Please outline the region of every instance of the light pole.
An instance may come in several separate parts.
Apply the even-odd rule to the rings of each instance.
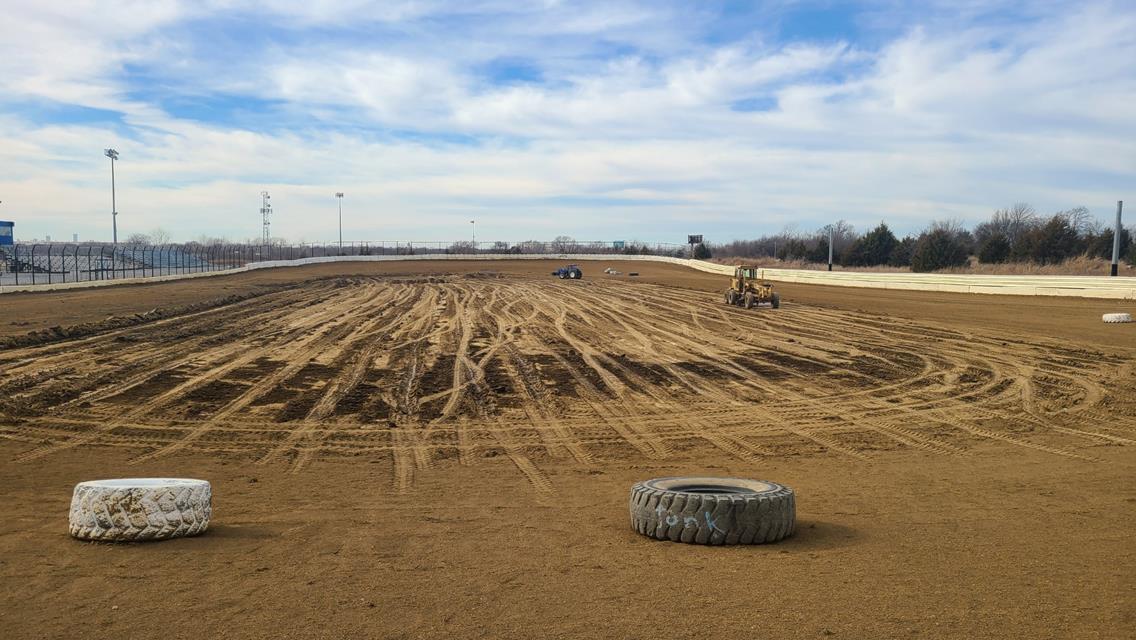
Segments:
[[[828,271],[832,271],[833,263],[833,253],[834,231],[834,227],[830,225],[829,229],[828,252]]]
[[[342,199],[344,195],[343,192],[337,192],[335,195],[338,201],[339,217],[339,250],[341,256],[343,252],[342,249]]]
[[[1120,239],[1122,230],[1122,221],[1121,221],[1123,201],[1117,201],[1116,220],[1114,230],[1111,267],[1110,275],[1113,277],[1118,277],[1118,266],[1120,246]]]
[[[470,224],[472,225],[472,236],[473,250],[475,254],[477,252],[476,233],[476,229],[475,220],[470,220]]]
[[[116,205],[115,184],[114,165],[119,156],[118,152],[112,148],[106,148],[103,153],[111,160],[112,186],[112,221],[113,243],[117,245],[117,224],[116,220],[117,214]]]

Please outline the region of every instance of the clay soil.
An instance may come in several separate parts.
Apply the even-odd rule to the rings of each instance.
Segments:
[[[782,285],[783,308],[744,310],[722,304],[723,278],[670,265],[585,262],[583,282],[550,278],[554,262],[359,263],[283,269],[182,282],[0,297],[0,481],[6,506],[0,524],[0,628],[12,638],[656,638],[1122,638],[1136,625],[1136,325],[1104,325],[1100,313],[1131,309],[1131,302],[932,294]],[[638,478],[684,474],[745,476],[784,482],[797,490],[798,533],[777,545],[704,547],[653,541],[629,529],[626,493]],[[65,533],[71,487],[83,479],[145,475],[203,477],[214,485],[214,520],[205,536],[159,543],[118,545],[77,542]]]

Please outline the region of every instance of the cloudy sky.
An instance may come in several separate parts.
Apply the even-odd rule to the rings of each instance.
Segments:
[[[866,1],[618,1],[594,2],[289,0],[0,0],[0,219],[16,220],[17,238],[110,239],[110,169],[103,148],[116,147],[120,237],[161,227],[181,241],[205,234],[240,239],[259,237],[260,190],[272,193],[274,235],[296,242],[336,238],[336,191],[343,191],[345,239],[452,240],[468,238],[474,218],[479,239],[514,241],[567,234],[582,239],[682,241],[688,232],[723,241],[777,231],[789,225],[808,231],[841,217],[864,229],[884,220],[903,233],[917,231],[932,219],[980,220],[996,208],[1025,200],[1044,212],[1082,205],[1104,220],[1113,215],[1116,199],[1136,200],[1136,6],[1128,2]]]

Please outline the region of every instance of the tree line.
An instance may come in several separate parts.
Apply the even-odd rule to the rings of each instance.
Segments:
[[[898,238],[884,222],[866,233],[859,233],[844,220],[809,233],[787,231],[750,240],[739,240],[696,248],[696,255],[751,258],[764,257],[824,263],[828,262],[830,232],[833,239],[833,263],[845,266],[875,266],[910,267],[913,271],[925,272],[967,265],[973,255],[980,263],[1030,262],[1038,264],[1055,264],[1079,256],[1112,259],[1113,230],[1102,224],[1083,206],[1042,216],[1029,204],[1019,203],[996,211],[987,220],[968,229],[960,222],[951,220],[933,222],[919,234]],[[1130,264],[1136,265],[1136,247],[1132,242],[1132,230],[1122,228],[1120,240],[1120,255]]]

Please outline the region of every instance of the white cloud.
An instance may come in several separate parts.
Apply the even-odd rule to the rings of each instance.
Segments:
[[[479,219],[479,237],[518,240],[543,234],[674,239],[696,227],[720,239],[775,230],[793,221],[808,229],[840,216],[864,227],[885,218],[900,231],[913,231],[935,216],[974,220],[1009,202],[1027,199],[1044,211],[1085,204],[1103,217],[1136,179],[1136,72],[1136,12],[1116,5],[1066,6],[1015,25],[935,19],[913,23],[880,47],[802,41],[783,43],[757,32],[739,41],[711,43],[675,20],[683,10],[636,2],[614,6],[480,4],[323,2],[145,4],[15,5],[0,30],[0,134],[0,217],[18,219],[18,236],[109,236],[106,146],[119,148],[120,225],[126,233],[162,225],[183,239],[206,233],[241,238],[258,235],[259,190],[269,188],[276,204],[275,231],[293,239],[331,238],[335,191],[343,190],[348,237],[438,239],[463,238],[471,215]],[[257,131],[179,118],[141,97],[127,63],[161,74],[162,91],[206,97],[222,91],[281,101],[281,112],[262,115]],[[302,42],[297,46],[268,46],[192,59],[219,8],[263,18]],[[124,114],[125,125],[53,124],[18,106],[32,99],[115,110]],[[485,67],[501,56],[539,67],[539,80],[505,83],[487,81]],[[741,113],[731,108],[735,101],[773,96],[775,109]]]

